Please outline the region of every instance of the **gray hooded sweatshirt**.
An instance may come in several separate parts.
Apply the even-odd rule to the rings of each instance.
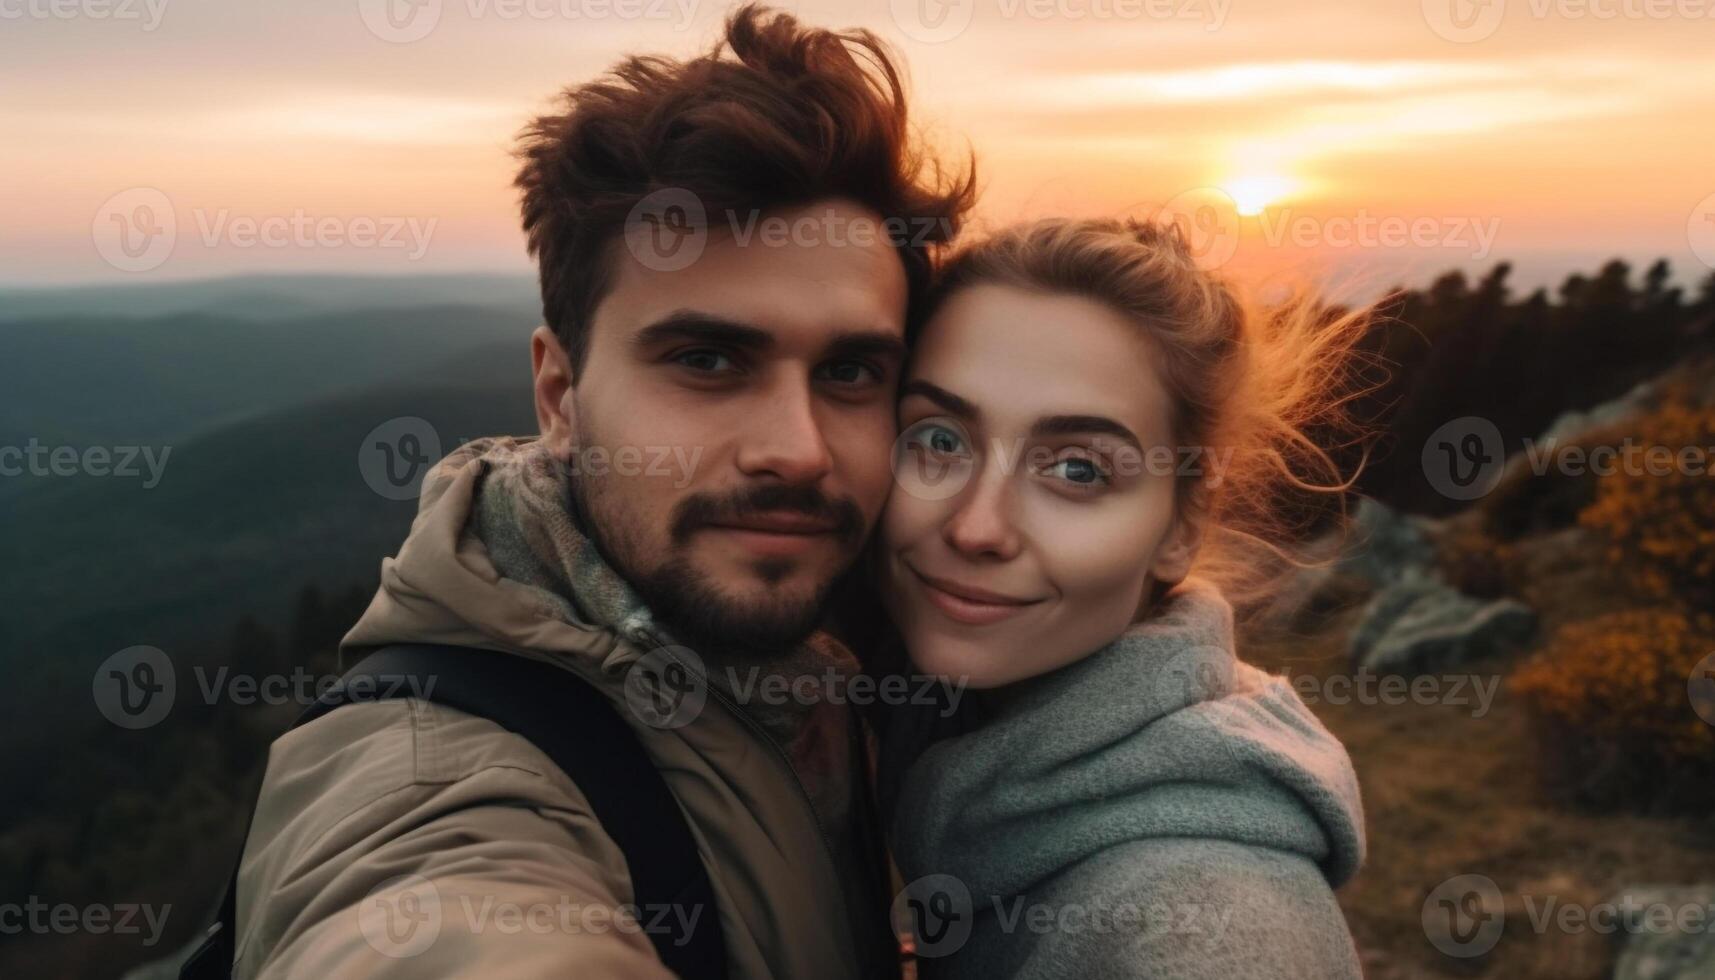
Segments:
[[[886,772],[896,859],[907,885],[896,907],[917,935],[920,976],[927,978],[1055,977],[1249,980],[1253,978],[1327,980],[1362,977],[1353,943],[1332,891],[1355,873],[1365,852],[1358,782],[1346,753],[1287,683],[1235,659],[1232,609],[1213,586],[1192,580],[1173,590],[1161,612],[1077,663],[992,693],[974,727],[952,736],[926,727],[933,711],[898,715],[889,724]]]

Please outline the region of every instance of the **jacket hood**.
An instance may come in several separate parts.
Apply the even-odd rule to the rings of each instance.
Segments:
[[[1334,887],[1352,877],[1364,857],[1363,817],[1357,777],[1342,746],[1312,714],[1288,683],[1235,659],[1232,609],[1212,585],[1190,580],[1173,591],[1163,611],[1081,661],[1005,689],[977,728],[930,744],[903,775],[894,814],[896,853],[907,879],[938,873],[954,875],[980,894],[1015,894],[1112,845],[1155,838],[1214,839],[1299,854],[1314,861]]]
[[[476,503],[485,478],[525,454],[533,442],[499,436],[471,441],[441,460],[426,474],[411,531],[395,556],[383,560],[380,587],[368,608],[341,642],[342,655],[349,659],[371,648],[391,643],[420,642],[494,648],[535,658],[559,661],[593,680],[616,675],[641,655],[635,644],[622,644],[615,629],[539,589],[503,575],[475,526]]]

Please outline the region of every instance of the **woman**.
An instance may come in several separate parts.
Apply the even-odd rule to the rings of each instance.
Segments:
[[[973,689],[958,731],[928,731],[918,721],[936,712],[895,716],[887,740],[883,790],[925,977],[1348,978],[1362,975],[1332,889],[1354,875],[1365,850],[1359,788],[1345,752],[1288,686],[1235,658],[1231,601],[1252,596],[1268,567],[1257,556],[1280,553],[1282,493],[1344,490],[1302,426],[1331,417],[1360,320],[1320,317],[1308,302],[1259,318],[1195,261],[1173,228],[1113,222],[1050,221],[1018,228],[969,248],[950,262],[901,390],[898,477],[872,558],[881,594],[915,669]]]

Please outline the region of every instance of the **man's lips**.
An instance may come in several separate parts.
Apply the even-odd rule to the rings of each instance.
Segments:
[[[754,515],[712,522],[708,526],[721,529],[750,531],[777,534],[810,535],[833,533],[839,529],[836,523],[806,515],[787,513]]]
[[[835,537],[840,530],[840,524],[800,514],[777,513],[753,515],[707,523],[704,527],[737,544],[753,556],[781,558],[800,555]]]

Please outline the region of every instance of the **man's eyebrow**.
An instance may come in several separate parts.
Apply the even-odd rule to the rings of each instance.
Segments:
[[[774,336],[768,331],[752,325],[693,310],[682,309],[670,313],[638,331],[630,342],[635,348],[643,348],[674,341],[686,341],[716,344],[759,351],[774,345]]]
[[[935,403],[945,411],[973,421],[981,421],[981,411],[974,403],[924,379],[914,379],[904,383],[900,389],[900,398],[915,394],[926,398]]]
[[[849,357],[865,355],[898,361],[903,361],[908,352],[906,344],[898,335],[880,331],[852,331],[838,334],[830,345],[829,352],[830,356]]]
[[[1141,442],[1131,429],[1118,421],[1103,415],[1049,415],[1039,419],[1031,426],[1031,437],[1042,438],[1051,436],[1096,433],[1109,435],[1126,442],[1139,451],[1143,448]]]
[[[777,338],[769,331],[750,324],[695,310],[681,309],[667,315],[638,331],[630,343],[640,349],[676,341],[713,344],[756,351],[767,350],[775,345]],[[865,355],[903,361],[908,351],[904,341],[895,334],[881,331],[859,330],[836,334],[829,346],[829,356],[850,357]]]

